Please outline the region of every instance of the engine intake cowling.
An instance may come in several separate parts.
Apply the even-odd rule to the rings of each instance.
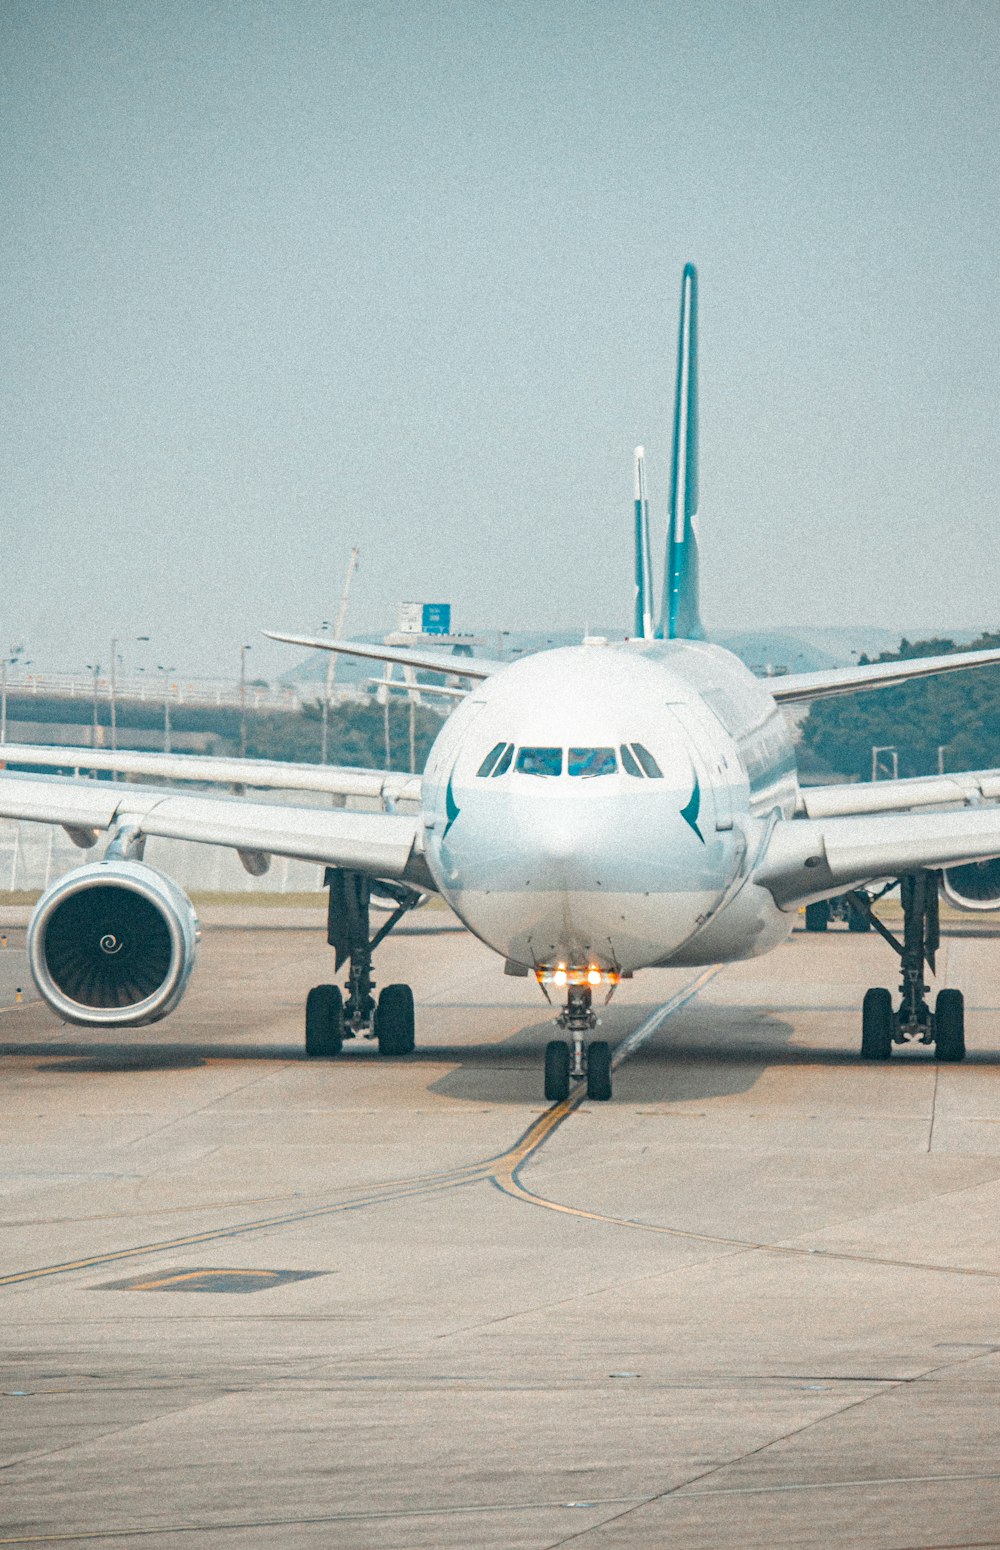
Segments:
[[[200,934],[197,916],[189,899],[175,882],[141,861],[108,860],[85,865],[61,877],[39,900],[29,926],[27,940],[29,963],[40,994],[54,1012],[69,1023],[93,1026],[119,1026],[147,1024],[163,1018],[179,1004],[193,968]]]
[[[1000,909],[1000,859],[990,859],[944,870],[942,874],[942,892],[950,904],[967,911],[987,911]]]

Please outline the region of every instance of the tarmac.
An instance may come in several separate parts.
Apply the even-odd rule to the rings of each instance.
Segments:
[[[620,988],[601,1030],[619,1049],[612,1102],[543,1103],[542,1056],[552,1017],[534,983],[503,977],[501,962],[441,912],[425,910],[378,951],[379,981],[409,980],[417,995],[418,1053],[385,1061],[363,1040],[329,1063],[304,1059],[301,1011],[308,986],[333,977],[318,912],[279,916],[252,907],[210,920],[190,992],[170,1020],[145,1030],[95,1034],[59,1024],[26,985],[21,917],[10,914],[0,960],[0,1544],[189,1550],[191,1546],[304,1547],[745,1550],[862,1546],[890,1550],[1000,1545],[1000,963],[997,925],[947,923],[937,981],[966,991],[969,1060],[940,1066],[926,1049],[903,1050],[885,1067],[859,1061],[860,999],[868,984],[896,985],[893,954],[876,936],[798,933],[771,957],[715,971],[650,971]]]

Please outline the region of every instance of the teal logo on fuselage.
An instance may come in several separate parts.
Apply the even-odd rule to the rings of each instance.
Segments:
[[[453,790],[453,770],[449,777],[446,790],[446,825],[442,835],[442,841],[446,838],[450,829],[459,815],[460,810],[455,800]]]
[[[697,821],[700,810],[700,784],[696,772],[693,791],[688,803],[681,810],[681,816],[686,821],[700,841],[704,844],[705,840]]]

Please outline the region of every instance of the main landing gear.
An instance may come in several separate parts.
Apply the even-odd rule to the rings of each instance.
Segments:
[[[926,997],[929,987],[924,981],[925,966],[935,973],[935,956],[940,943],[938,876],[933,871],[919,871],[903,875],[899,880],[904,919],[902,943],[872,912],[870,896],[860,891],[847,896],[852,909],[864,913],[872,925],[899,955],[902,979],[900,1006],[894,1010],[890,991],[880,987],[867,990],[863,1003],[861,1056],[865,1060],[884,1061],[891,1057],[893,1045],[914,1042],[934,1046],[937,1061],[958,1062],[965,1058],[964,999],[960,991],[950,988],[939,990],[932,1013]]]
[[[558,1025],[571,1035],[571,1043],[560,1038],[547,1043],[545,1054],[545,1096],[548,1101],[561,1102],[568,1098],[572,1081],[586,1079],[587,1098],[596,1101],[609,1101],[612,1095],[611,1054],[608,1042],[601,1040],[585,1043],[585,1035],[597,1027],[597,1019],[592,1010],[592,992],[588,985],[569,985],[567,992],[567,1005],[557,1020]]]
[[[419,902],[420,894],[400,884],[379,883],[379,892],[394,901],[395,909],[373,937],[370,924],[371,881],[365,874],[337,868],[326,868],[324,884],[329,889],[327,942],[334,948],[337,971],[349,959],[346,1002],[340,987],[329,983],[311,988],[306,1001],[305,1028],[306,1055],[311,1058],[331,1058],[340,1054],[345,1040],[359,1035],[377,1040],[380,1055],[398,1056],[412,1053],[415,1043],[414,999],[410,986],[396,983],[383,988],[376,1001],[374,994],[373,952],[402,917]]]

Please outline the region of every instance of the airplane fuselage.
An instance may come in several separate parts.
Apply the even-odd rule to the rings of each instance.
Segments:
[[[706,963],[758,955],[785,939],[794,920],[749,878],[774,822],[793,816],[797,792],[794,755],[785,717],[765,687],[735,656],[715,646],[689,641],[636,641],[619,644],[594,643],[532,655],[479,684],[444,726],[431,752],[424,776],[422,822],[427,863],[438,888],[463,922],[517,971],[561,966],[625,974],[650,965]]]

